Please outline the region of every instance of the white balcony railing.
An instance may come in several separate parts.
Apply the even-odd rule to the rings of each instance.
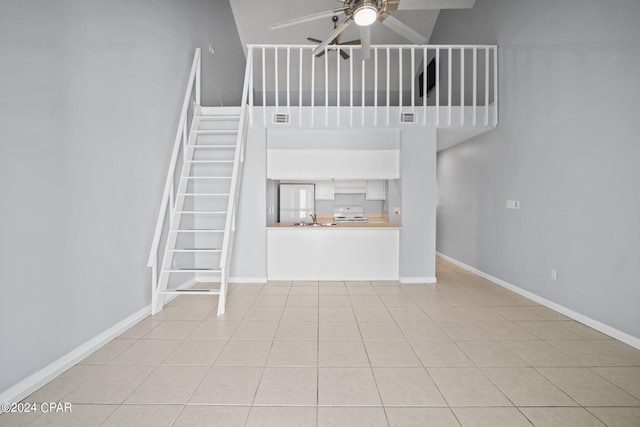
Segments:
[[[298,109],[296,114],[302,124],[303,118],[312,126],[329,126],[330,111],[335,107],[348,107],[350,112],[350,124],[381,125],[388,125],[390,112],[395,111],[417,115],[420,124],[441,127],[492,127],[498,125],[498,71],[497,45],[373,45],[369,61],[360,59],[360,46],[326,46],[324,55],[317,57],[312,54],[314,45],[249,45],[247,56],[250,62],[250,106],[263,107],[263,115],[269,106],[277,113],[291,113]],[[374,123],[365,123],[364,110],[372,110],[370,116]],[[348,60],[337,54],[338,49],[349,55]],[[312,107],[307,115],[302,113]],[[357,120],[360,113],[363,120]]]

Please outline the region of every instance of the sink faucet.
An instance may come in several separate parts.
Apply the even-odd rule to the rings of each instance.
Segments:
[[[317,224],[317,214],[310,214],[311,217],[313,221],[313,224]]]

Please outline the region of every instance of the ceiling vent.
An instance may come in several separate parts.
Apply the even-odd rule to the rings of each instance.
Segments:
[[[275,124],[289,124],[290,115],[287,113],[274,113],[273,116],[272,123]]]
[[[415,123],[416,117],[415,118],[415,113],[401,112],[400,117],[400,123]]]

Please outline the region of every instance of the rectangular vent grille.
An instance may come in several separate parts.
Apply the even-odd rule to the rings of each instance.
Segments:
[[[285,113],[274,113],[273,116],[273,124],[289,124],[289,114]]]
[[[415,113],[409,113],[405,112],[400,114],[400,122],[403,123],[415,123]]]

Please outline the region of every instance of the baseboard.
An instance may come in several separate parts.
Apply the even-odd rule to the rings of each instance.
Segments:
[[[71,351],[50,364],[34,373],[0,394],[0,402],[17,402],[26,397],[64,372],[124,332],[138,323],[151,314],[151,304],[149,304]],[[178,289],[187,289],[198,283],[193,279],[189,279],[179,286]],[[165,304],[177,297],[179,295],[167,295],[165,298]]]
[[[542,305],[607,335],[640,350],[640,338],[631,335],[621,331],[561,305],[546,299],[538,295],[495,277],[484,272],[441,253],[437,252],[437,256],[496,284],[512,291]]]
[[[0,394],[0,402],[18,402],[26,397],[82,360],[151,314],[151,305],[149,304],[91,339],[40,370],[34,373]]]
[[[436,277],[424,276],[426,277],[400,277],[399,281],[403,284],[419,284],[423,283],[430,284],[437,283],[437,281]]]
[[[346,281],[397,281],[399,277],[395,276],[358,276],[350,277],[338,276],[334,277],[320,276],[302,276],[298,277],[284,276],[273,276],[268,278],[268,280],[277,281]]]

